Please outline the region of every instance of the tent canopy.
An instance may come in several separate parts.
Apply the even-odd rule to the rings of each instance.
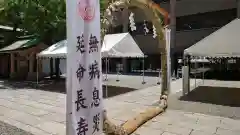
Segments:
[[[102,55],[102,57],[144,57],[144,54],[136,43],[132,37],[129,33],[121,33],[119,34],[110,34],[105,36],[104,39],[103,44],[101,49]]]
[[[145,56],[129,33],[122,33],[120,34],[113,34],[107,35],[104,37],[104,41],[101,49],[102,57],[143,57]],[[63,40],[63,41],[58,42],[41,52],[37,55],[40,58],[66,58],[67,52],[67,40]]]
[[[38,54],[37,57],[44,58],[66,58],[67,50],[67,40],[63,40],[63,41],[58,42],[55,44],[49,47]]]
[[[240,19],[235,19],[223,27],[213,33],[207,37],[202,40],[198,42],[192,46],[184,50],[184,54],[194,56],[205,57],[240,57]]]

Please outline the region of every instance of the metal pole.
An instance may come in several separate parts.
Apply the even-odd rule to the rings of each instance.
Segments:
[[[196,71],[194,75],[195,77],[195,89],[196,87],[196,77],[197,69],[197,65],[196,58],[194,59],[195,61],[195,71]]]
[[[204,66],[204,62],[203,65],[203,85],[204,83],[204,77],[205,73]]]
[[[110,71],[109,65],[110,61],[110,59],[107,59],[107,64],[108,62],[107,67],[107,71]]]
[[[105,79],[106,79],[106,83],[105,83],[105,96],[106,96],[106,99],[108,97],[107,70],[106,70],[106,78]],[[107,69],[107,68],[106,68]]]
[[[161,70],[159,70],[158,79],[158,80],[157,84],[160,85],[161,83],[161,76],[160,78],[161,74],[160,76],[161,72],[160,74]]]
[[[143,67],[142,65],[143,71],[142,80],[142,84],[143,84],[147,83],[145,81],[145,77],[144,79],[145,73],[144,75],[145,71],[145,67],[144,64],[145,64],[144,60],[145,56],[143,58]]]
[[[115,81],[119,81],[119,76],[120,64],[118,64],[117,67],[117,80]]]
[[[179,71],[177,67],[177,79],[179,79]]]
[[[38,57],[37,58],[37,88],[38,86],[39,76],[39,72],[38,74],[39,70],[39,66]]]
[[[106,62],[105,65],[106,67],[105,68],[106,72],[104,73],[106,74],[105,77],[105,81],[109,80],[108,79],[108,75],[107,77],[108,71],[108,58],[106,56],[105,61]]]
[[[106,62],[105,66],[106,64],[105,70],[106,68],[106,76],[105,81],[109,81],[108,80],[108,75],[107,77],[108,71],[108,58],[106,56],[106,60],[105,58]],[[108,97],[108,87],[107,82],[104,84],[106,84],[105,87],[105,95],[107,99]]]
[[[117,71],[117,80],[115,81],[119,81],[119,71]]]

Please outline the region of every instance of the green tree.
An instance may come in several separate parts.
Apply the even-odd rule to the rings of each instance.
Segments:
[[[4,6],[1,9],[0,15],[0,19],[4,21],[0,23],[8,24],[12,26],[16,29],[16,28],[20,28],[27,32],[29,34],[34,34],[39,36],[45,43],[50,44],[63,39],[66,37],[66,9],[65,0],[10,0],[5,0],[2,5]]]

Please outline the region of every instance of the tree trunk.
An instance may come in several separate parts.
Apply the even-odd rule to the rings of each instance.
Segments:
[[[156,106],[152,106],[148,108],[145,112],[139,114],[135,117],[129,120],[121,126],[117,126],[114,124],[107,118],[106,113],[104,115],[104,120],[105,118],[104,125],[104,130],[106,134],[113,135],[128,135],[133,133],[138,128],[149,120],[153,118],[161,113],[166,109],[167,105],[167,96],[162,96],[162,97],[160,100],[158,105]]]

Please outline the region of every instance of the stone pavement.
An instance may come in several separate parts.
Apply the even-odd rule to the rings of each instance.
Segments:
[[[32,89],[12,89],[1,87],[4,89],[0,89],[0,121],[7,123],[32,133],[35,135],[65,135],[65,125],[66,95],[64,94]],[[240,121],[227,118],[196,113],[174,110],[168,109],[166,112],[146,123],[133,134],[146,135],[144,134],[153,135],[240,135]],[[140,112],[145,110],[148,106],[154,104],[158,100],[160,93],[160,86],[154,86],[149,88],[143,89],[106,99],[103,101],[108,112],[108,116],[117,124],[123,124],[127,119],[131,118]],[[181,79],[175,81],[171,83],[172,94],[181,91]],[[191,80],[191,86],[194,87],[194,80]],[[197,84],[199,84],[201,80],[197,80]]]
[[[138,75],[120,75],[118,76],[114,74],[107,74],[107,76],[108,80],[106,81],[105,82],[106,74],[103,74],[103,85],[116,86],[120,87],[124,87],[136,89],[140,89],[147,88],[152,86],[156,86],[159,81],[160,81],[159,77],[155,76],[143,76],[145,77]],[[144,79],[145,84],[142,84],[142,83]],[[118,79],[119,79],[119,81],[115,81]]]
[[[154,118],[150,121],[146,123],[141,127],[133,134],[138,135],[189,135],[239,135],[240,133],[240,126],[239,128],[240,121],[222,117],[212,116],[197,113],[187,112],[172,110],[167,110],[166,112],[161,115]]]

